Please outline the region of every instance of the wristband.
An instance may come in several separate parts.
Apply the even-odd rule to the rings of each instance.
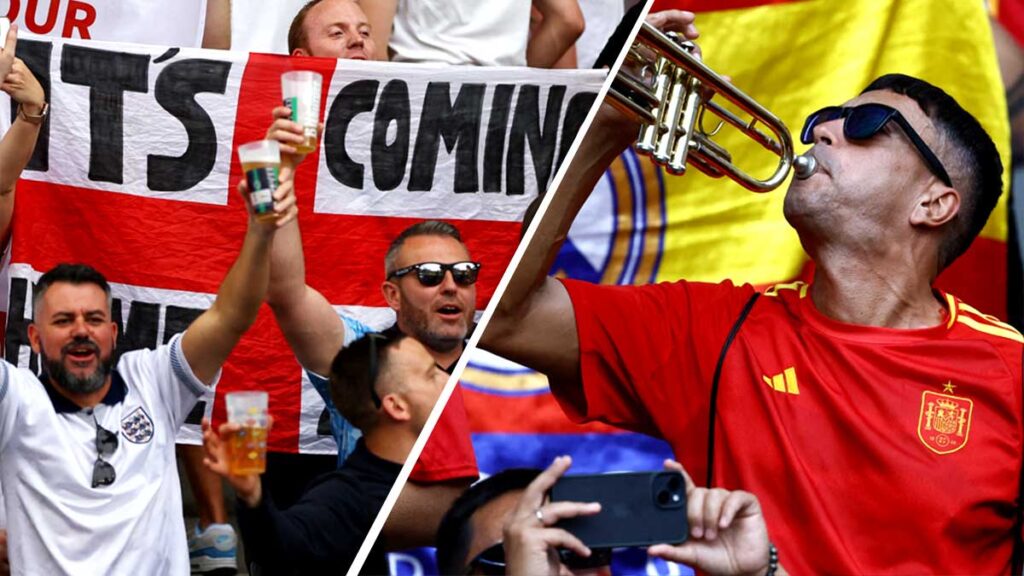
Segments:
[[[31,115],[24,111],[23,107],[19,103],[17,115],[19,116],[27,122],[36,125],[40,125],[47,116],[49,107],[48,103],[44,103],[39,115]]]

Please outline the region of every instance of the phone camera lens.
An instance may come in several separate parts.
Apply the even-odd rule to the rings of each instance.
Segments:
[[[665,505],[672,501],[672,496],[667,490],[663,490],[658,492],[657,496],[657,500],[660,505]],[[678,501],[678,499],[675,500]]]

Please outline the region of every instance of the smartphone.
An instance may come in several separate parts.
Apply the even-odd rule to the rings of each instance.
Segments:
[[[0,50],[1,52],[6,41],[7,35],[10,28],[10,20],[6,17],[0,17]]]
[[[601,503],[601,512],[595,515],[561,520],[558,525],[576,536],[592,550],[621,547],[644,547],[659,543],[678,544],[685,541],[689,530],[687,517],[685,482],[681,473],[674,471],[563,476],[550,490],[551,501],[597,502]]]

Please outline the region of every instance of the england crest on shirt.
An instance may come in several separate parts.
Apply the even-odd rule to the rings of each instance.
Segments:
[[[152,420],[142,407],[138,407],[121,420],[121,428],[123,436],[129,441],[138,444],[144,444],[150,442],[154,433],[154,425]]]

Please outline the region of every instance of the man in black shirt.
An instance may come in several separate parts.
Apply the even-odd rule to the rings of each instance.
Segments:
[[[224,424],[217,433],[204,421],[204,443],[207,453],[206,464],[230,482],[239,496],[238,515],[248,555],[269,573],[318,574],[344,574],[352,562],[447,380],[447,374],[437,366],[425,347],[416,340],[396,333],[386,335],[370,333],[338,352],[331,366],[330,383],[333,399],[343,416],[364,432],[356,448],[339,470],[323,475],[313,482],[296,504],[284,510],[278,509],[271,500],[258,475],[232,476],[228,468],[227,448],[220,438],[236,429],[238,425]],[[363,570],[369,573],[387,573],[384,554],[375,550]]]

